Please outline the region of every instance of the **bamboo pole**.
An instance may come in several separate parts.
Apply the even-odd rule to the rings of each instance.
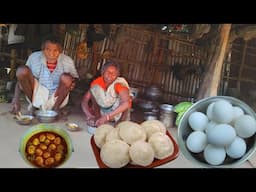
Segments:
[[[198,93],[197,99],[201,99],[205,97],[212,96],[216,96],[219,84],[220,83],[221,73],[223,63],[225,52],[227,45],[230,31],[231,27],[231,24],[221,24],[220,28],[219,43],[217,47],[214,49],[215,53],[208,69],[208,70],[205,75]]]
[[[16,63],[16,50],[15,49],[11,49],[11,53],[10,68],[11,68],[10,71],[10,80],[14,80],[15,79],[15,75]]]
[[[10,53],[8,53],[0,52],[0,57],[10,57],[8,58],[13,59],[13,57],[16,57],[15,60],[16,64],[25,64],[26,60],[17,58],[16,55],[16,53],[14,56]]]
[[[245,63],[246,56],[246,52],[247,48],[248,40],[247,41],[246,39],[245,44],[243,48],[242,58],[242,62],[239,69],[239,72],[237,84],[237,88],[240,93],[241,89],[241,82],[242,74]]]
[[[221,74],[221,72],[223,64],[225,53],[225,52],[227,45],[230,31],[231,27],[231,24],[223,24],[221,30],[221,35],[220,33],[221,38],[222,38],[220,42],[221,46],[219,56],[217,60],[216,65],[213,75],[213,79],[211,83],[210,90],[210,96],[214,96],[217,95],[218,86],[220,82]]]

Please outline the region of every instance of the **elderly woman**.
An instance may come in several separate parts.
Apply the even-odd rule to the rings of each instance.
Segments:
[[[129,120],[130,116],[131,101],[130,90],[129,86],[127,82],[123,77],[119,77],[120,73],[120,69],[118,64],[112,61],[107,61],[103,66],[101,70],[101,76],[97,78],[91,83],[90,88],[83,97],[81,105],[82,109],[86,116],[86,119],[89,124],[98,126],[105,123],[109,122],[113,122],[117,123],[117,122],[125,120]]]

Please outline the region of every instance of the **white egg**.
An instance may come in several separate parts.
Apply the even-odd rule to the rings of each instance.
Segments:
[[[216,102],[213,102],[209,105],[208,106],[206,112],[206,114],[209,120],[213,120],[212,114],[212,110],[215,103]]]
[[[191,133],[190,134],[187,139],[186,142],[186,144],[189,150],[194,153],[199,153],[203,151],[207,144],[207,138],[205,133],[200,131],[195,131]]]
[[[239,107],[238,106],[234,106],[233,109],[233,120],[242,115],[244,115],[244,111]]]
[[[231,144],[235,138],[236,137],[236,133],[235,129],[231,126],[227,124],[219,124],[214,127],[214,128],[209,130],[206,134],[207,135],[207,139],[208,143],[221,147],[224,147]]]
[[[233,118],[231,122],[230,121],[230,125],[234,126],[235,120],[240,116],[245,114],[243,110],[239,107],[238,106],[234,106],[233,109]]]
[[[212,117],[216,122],[223,123],[230,123],[232,121],[233,117],[233,108],[232,104],[227,101],[222,99],[223,100],[216,101],[214,105],[213,104],[212,113]]]
[[[208,122],[209,121],[207,117],[204,113],[200,112],[194,112],[191,114],[190,115],[188,119],[188,122],[191,128],[195,131],[203,131],[205,128]]]
[[[224,149],[226,149],[226,151],[227,155],[234,159],[242,157],[245,154],[246,150],[246,144],[245,140],[239,137],[236,137],[232,143]]]
[[[237,135],[243,138],[247,138],[250,137],[255,134],[256,130],[256,122],[254,118],[249,115],[240,115],[235,121],[234,126],[236,130]]]
[[[203,154],[206,161],[207,162],[212,165],[219,165],[223,163],[226,157],[226,152],[224,148],[222,147],[220,147],[214,146],[210,144],[208,144],[205,149]]]
[[[214,121],[211,121],[207,123],[209,124],[206,125],[205,131],[206,133],[211,129],[215,127],[215,126],[219,124]]]

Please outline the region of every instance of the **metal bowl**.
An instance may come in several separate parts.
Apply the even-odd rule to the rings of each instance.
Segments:
[[[92,135],[94,135],[95,132],[97,127],[95,123],[95,119],[90,119],[92,120],[89,120],[86,122],[87,128],[88,133]]]
[[[21,125],[30,125],[31,124],[33,119],[34,119],[34,116],[30,115],[23,115],[19,116],[19,118],[17,119],[17,123]]]
[[[200,100],[192,105],[184,114],[182,118],[178,127],[178,136],[177,140],[181,151],[184,156],[189,160],[204,167],[226,168],[230,167],[234,167],[239,165],[243,163],[250,158],[253,153],[255,152],[256,148],[256,134],[246,139],[245,140],[245,141],[247,145],[245,154],[240,158],[239,159],[235,159],[229,158],[227,155],[224,161],[221,165],[216,166],[208,164],[204,159],[203,154],[203,152],[199,153],[194,153],[190,152],[186,146],[186,141],[189,135],[192,131],[192,130],[188,123],[188,119],[191,114],[196,111],[202,112],[206,114],[206,112],[208,105],[221,99],[223,99],[229,101],[233,106],[237,106],[241,108],[245,113],[256,119],[256,117],[255,113],[252,109],[252,108],[242,101],[233,97],[225,96],[217,96],[213,97],[210,97]]]
[[[73,151],[74,151],[72,141],[68,133],[63,129],[50,124],[39,124],[37,125],[32,127],[27,130],[20,139],[19,152],[25,162],[26,162],[33,167],[39,167],[32,163],[28,158],[27,154],[28,145],[31,145],[31,143],[29,143],[30,139],[34,137],[38,134],[43,133],[54,133],[57,135],[58,135],[63,138],[67,146],[67,149],[65,153],[64,152],[65,157],[62,161],[58,163],[59,164],[54,167],[58,167],[64,164],[70,157]],[[39,141],[42,142],[44,141]]]
[[[67,129],[70,131],[76,131],[80,130],[79,126],[77,125],[79,124],[73,123],[66,123]]]
[[[54,121],[55,120],[56,120],[58,113],[56,111],[50,110],[40,110],[36,112],[36,116],[39,122],[44,123],[50,123]]]
[[[94,135],[95,132],[97,127],[95,126],[93,126],[87,125],[87,130],[89,134]]]

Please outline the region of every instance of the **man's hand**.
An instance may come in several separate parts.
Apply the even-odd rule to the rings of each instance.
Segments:
[[[14,114],[15,114],[20,111],[21,107],[20,102],[18,98],[13,98],[12,101],[11,105],[12,107],[10,112]]]
[[[76,83],[75,78],[73,78],[72,83],[70,89],[71,92],[75,87]]]

